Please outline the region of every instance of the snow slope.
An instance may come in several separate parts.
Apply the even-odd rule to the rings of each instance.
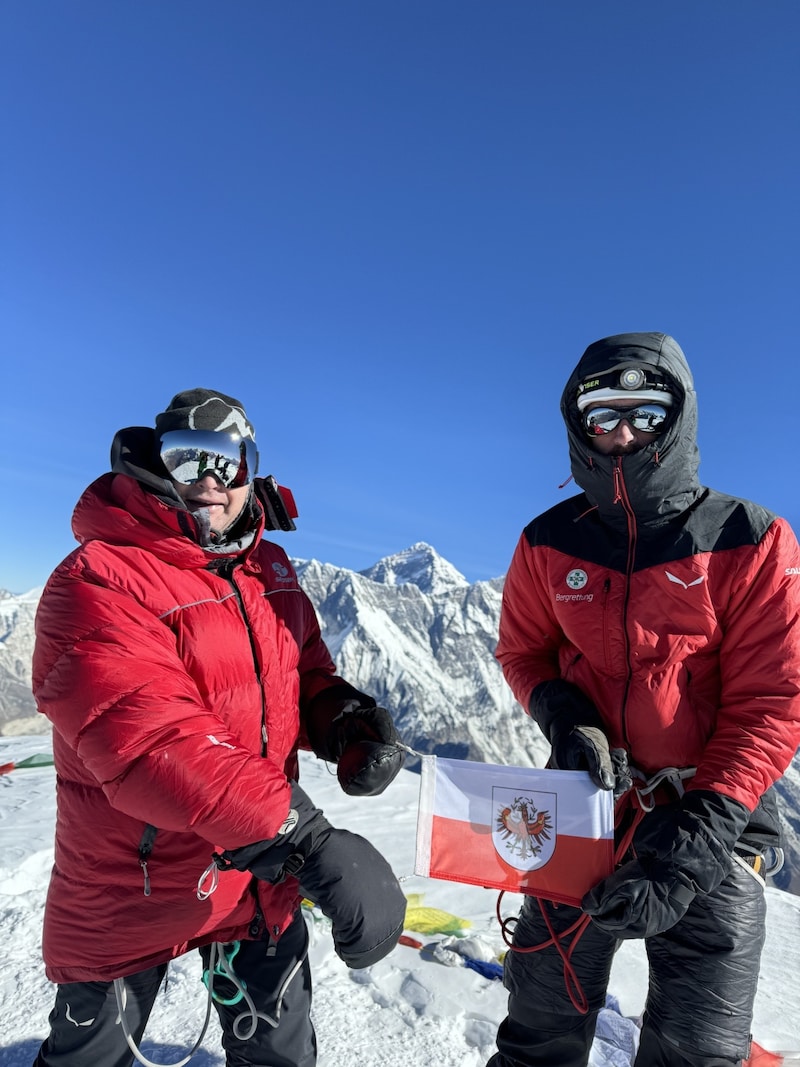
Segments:
[[[351,972],[335,957],[326,921],[307,913],[312,932],[311,956],[315,981],[315,1017],[320,1049],[319,1067],[339,1067],[346,1062],[365,1067],[406,1067],[430,1063],[442,1067],[482,1067],[493,1052],[496,1027],[505,1014],[506,995],[501,985],[464,966],[447,966],[412,947],[399,946],[388,958],[369,969]],[[54,771],[50,768],[18,769],[0,778],[0,921],[5,951],[0,977],[1,1008],[0,1067],[30,1067],[46,1029],[53,991],[44,975],[39,953],[41,919],[52,853],[54,810]],[[305,788],[335,824],[350,827],[373,841],[389,858],[413,905],[439,909],[471,923],[454,943],[494,959],[505,949],[495,915],[496,892],[413,876],[414,850],[419,778],[405,770],[382,798],[346,798],[326,765],[304,755],[301,772]],[[769,929],[756,1008],[754,1035],[759,1044],[772,1050],[800,1049],[800,898],[768,888]],[[145,1054],[161,1063],[175,1063],[188,1051],[200,1032],[205,1009],[205,991],[200,982],[198,960],[192,954],[174,963],[166,991],[160,994],[144,1043]],[[635,1047],[636,1029],[633,1021],[642,1010],[646,983],[646,969],[642,943],[624,943],[615,960],[611,988],[620,1010],[603,1012],[590,1067],[629,1067]],[[49,749],[48,737],[0,738],[0,765]],[[191,1061],[194,1067],[223,1067],[216,1022],[214,1018],[202,1046]],[[422,944],[447,947],[447,934],[407,929]],[[503,899],[503,914],[515,912],[521,898],[510,896]]]

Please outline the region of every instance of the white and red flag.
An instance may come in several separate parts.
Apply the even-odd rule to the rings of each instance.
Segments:
[[[587,772],[520,768],[425,756],[422,763],[415,874],[515,892],[528,893],[578,907],[584,894],[614,869],[614,808],[612,792],[594,786]]]

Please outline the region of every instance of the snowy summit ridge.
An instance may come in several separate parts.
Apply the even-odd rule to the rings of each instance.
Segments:
[[[365,577],[386,586],[416,585],[426,595],[436,595],[467,587],[470,583],[454,566],[438,554],[433,547],[424,542],[418,542],[404,550],[384,558],[369,568],[358,572]]]

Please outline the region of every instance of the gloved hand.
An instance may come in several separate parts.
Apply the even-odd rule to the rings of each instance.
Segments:
[[[529,710],[551,744],[550,766],[564,770],[584,770],[588,772],[594,784],[603,789],[615,789],[616,779],[609,745],[597,709],[578,687],[560,678],[536,685],[531,695]]]
[[[241,871],[249,870],[259,879],[275,884],[282,882],[288,875],[296,875],[311,855],[330,835],[332,828],[320,809],[316,808],[308,796],[297,783],[293,782],[289,813],[275,837],[213,855],[215,862],[222,871],[233,867]]]
[[[373,699],[345,684],[321,692],[312,703],[305,716],[306,729],[312,749],[318,757],[337,764],[337,776],[343,790],[350,795],[365,796],[381,794],[395,778],[405,761],[405,753],[388,710],[376,706]]]
[[[607,738],[601,729],[597,727],[566,725],[562,728],[554,721],[550,737],[552,748],[550,764],[554,767],[564,770],[584,770],[588,772],[594,784],[603,789],[613,789],[615,785],[615,777]]]
[[[336,952],[349,967],[365,967],[380,960],[394,948],[403,929],[407,902],[398,881],[384,857],[365,839],[349,831],[332,827],[323,814],[296,783],[292,783],[292,807],[279,833],[274,838],[213,855],[219,869],[249,870],[256,878],[275,884],[292,875],[298,879],[300,893],[317,904],[332,923],[332,935]]]
[[[625,863],[583,897],[582,908],[596,924],[616,938],[650,937],[668,930],[683,917],[697,894],[710,893],[719,886],[733,866],[733,847],[749,821],[750,813],[746,807],[733,799],[711,791],[689,791],[680,802],[657,807],[645,816],[634,836],[633,848],[636,858]]]
[[[337,765],[337,777],[344,792],[351,795],[374,795],[382,793],[399,772],[405,762],[405,752],[400,746],[400,740],[389,712],[385,709],[377,706],[359,708],[341,713],[332,723],[333,744],[340,752]]]

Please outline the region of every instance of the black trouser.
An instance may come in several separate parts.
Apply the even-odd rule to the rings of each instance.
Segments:
[[[260,1013],[279,1020],[276,1028],[261,1018],[252,1036],[246,1039],[236,1035],[247,1032],[249,1012],[235,1028],[237,1017],[249,1011],[244,1000],[230,1006],[214,1001],[221,1022],[227,1067],[313,1067],[316,1061],[316,1038],[310,1018],[311,978],[307,957],[308,931],[300,913],[275,945],[262,941],[242,941],[231,965]],[[91,982],[58,985],[55,1006],[50,1016],[51,1033],[42,1046],[34,1067],[131,1067],[135,1060],[118,1021],[118,1009],[113,983]],[[163,965],[126,977],[125,1018],[138,1047],[167,967]],[[228,978],[216,976],[213,988],[221,1000],[233,999],[238,991]],[[279,1005],[275,1000],[287,977],[300,959],[304,962],[286,988]],[[207,967],[209,947],[200,950]]]
[[[636,1067],[732,1067],[748,1056],[751,1022],[765,932],[765,905],[763,888],[752,875],[737,865],[720,887],[711,894],[697,897],[682,920],[673,929],[646,941],[650,980]],[[488,1067],[587,1067],[599,1009],[603,1007],[616,941],[590,922],[570,958],[588,1003],[589,1013],[582,1015],[568,997],[560,955],[551,947],[527,954],[510,950],[506,957],[504,982],[510,993],[508,1015],[498,1030],[498,1053],[489,1060]],[[513,937],[516,947],[540,945],[549,938],[537,901],[526,897]],[[582,915],[577,909],[546,904],[553,927],[561,933]]]

